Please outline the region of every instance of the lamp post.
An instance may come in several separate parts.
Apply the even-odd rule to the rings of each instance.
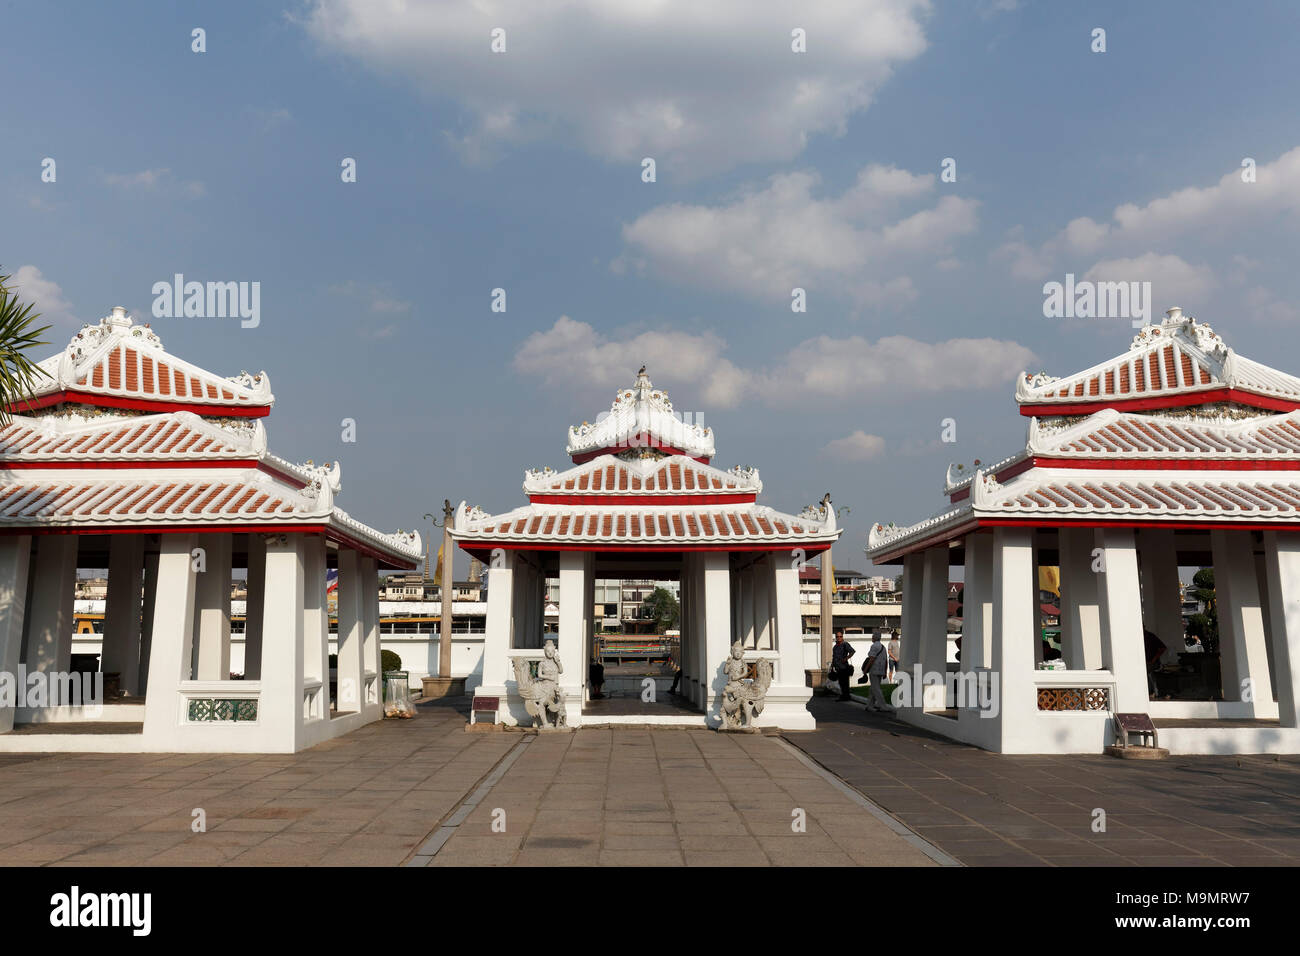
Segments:
[[[443,540],[441,548],[441,573],[440,580],[441,606],[439,626],[439,664],[437,677],[423,677],[423,697],[428,698],[438,698],[463,695],[465,691],[465,677],[455,678],[451,676],[452,664],[452,636],[454,579],[453,570],[452,533],[454,510],[449,500],[445,499],[441,523],[434,514],[427,513],[423,516],[432,522],[435,528],[441,526],[443,530]]]

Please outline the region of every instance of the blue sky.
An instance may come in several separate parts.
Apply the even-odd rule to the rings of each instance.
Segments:
[[[719,466],[758,465],[769,505],[794,513],[826,492],[851,509],[836,564],[859,566],[870,521],[914,521],[938,508],[946,463],[996,459],[1023,447],[1025,423],[1012,403],[1012,376],[1023,367],[1062,375],[1124,351],[1133,333],[1128,319],[1045,319],[1042,284],[1074,275],[1153,282],[1155,316],[1174,303],[1212,325],[1239,352],[1300,371],[1300,284],[1294,264],[1300,209],[1300,138],[1294,58],[1300,7],[1171,3],[840,3],[691,2],[440,3],[321,2],[189,4],[7,3],[0,70],[8,113],[0,150],[0,261],[56,325],[48,353],[119,303],[151,322],[169,350],[222,374],[266,369],[278,400],[267,427],[273,451],[290,459],[341,460],[344,508],[379,528],[411,527],[449,496],[498,512],[520,504],[523,468],[562,464],[566,426],[597,416],[644,361],[678,407],[716,428]],[[152,319],[152,284],[179,272],[198,280],[260,281],[262,324],[250,330],[229,319]],[[790,311],[791,287],[806,289],[808,312]],[[357,183],[340,181],[342,158],[357,159]],[[790,30],[806,29],[807,53],[791,53]],[[341,442],[341,419],[357,420],[357,443]],[[490,52],[492,28],[506,29],[506,52]],[[942,419],[956,420],[957,442],[940,442]],[[957,182],[939,181],[940,163],[955,158]],[[507,312],[489,311],[496,287],[507,290]],[[656,158],[657,182],[641,182],[645,156]],[[43,158],[57,162],[57,182],[41,182]],[[191,52],[193,28],[206,30],[206,53]],[[1239,181],[1245,157],[1257,162],[1256,182]],[[1106,30],[1106,52],[1090,51],[1096,27]]]

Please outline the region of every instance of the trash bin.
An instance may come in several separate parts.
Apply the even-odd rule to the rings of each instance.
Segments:
[[[416,714],[410,690],[409,671],[386,671],[383,677],[384,716],[394,718],[411,718]]]

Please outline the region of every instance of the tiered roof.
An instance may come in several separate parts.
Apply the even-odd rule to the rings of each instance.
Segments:
[[[97,325],[83,327],[63,352],[38,364],[44,374],[30,400],[14,406],[11,424],[0,430],[0,528],[33,533],[65,532],[296,531],[323,533],[331,540],[375,556],[387,567],[413,568],[422,553],[417,532],[386,534],[360,523],[333,503],[342,483],[339,465],[293,464],[270,453],[262,421],[273,401],[266,374],[222,378],[170,355],[149,327],[134,325],[124,309],[117,308]]]
[[[643,365],[634,385],[618,392],[609,412],[598,417],[595,423],[586,422],[570,428],[566,452],[579,464],[604,454],[614,454],[637,449],[659,449],[669,454],[689,456],[707,464],[716,452],[712,430],[698,423],[693,423],[676,414],[666,392],[654,388]]]
[[[920,523],[906,527],[875,525],[869,535],[868,552],[877,563],[966,534],[975,528],[1014,524],[1103,526],[1108,524],[1273,527],[1300,522],[1300,379],[1236,355],[1211,328],[1172,308],[1161,323],[1145,326],[1134,339],[1128,353],[1066,378],[1019,375],[1015,394],[1022,413],[1030,416],[1026,446],[1014,455],[973,471],[950,465],[944,490],[951,506]]]
[[[158,336],[147,325],[135,326],[123,307],[117,307],[97,325],[85,325],[62,353],[38,363],[44,376],[37,382],[30,399],[15,410],[32,411],[65,403],[83,403],[99,407],[163,412],[186,409],[212,415],[240,417],[262,417],[268,414],[274,401],[265,372],[222,378],[166,353]]]
[[[701,550],[772,550],[800,546],[809,554],[826,549],[840,534],[828,500],[795,518],[756,503],[763,486],[755,469],[738,467],[725,471],[707,464],[714,451],[712,431],[673,418],[666,393],[654,388],[642,368],[635,387],[620,391],[611,415],[583,433],[571,428],[567,450],[577,464],[567,470],[537,469],[525,472],[523,485],[529,504],[495,517],[462,501],[456,513],[453,533],[464,549],[483,554],[494,548],[662,551]]]

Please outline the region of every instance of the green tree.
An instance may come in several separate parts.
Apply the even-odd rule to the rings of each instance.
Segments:
[[[643,606],[650,609],[650,615],[655,622],[656,633],[663,633],[668,630],[676,628],[680,619],[680,605],[671,592],[663,588],[656,588],[644,599]]]
[[[49,330],[49,325],[33,329],[33,323],[39,316],[32,304],[23,305],[8,284],[11,277],[0,270],[0,426],[8,425],[11,420],[11,410],[30,394],[37,379],[46,376],[25,354],[28,349],[48,344],[39,337]]]
[[[1193,582],[1194,588],[1189,590],[1190,595],[1204,604],[1206,611],[1191,616],[1188,625],[1189,632],[1201,639],[1202,645],[1207,653],[1216,653],[1219,648],[1219,631],[1214,572],[1212,568],[1202,568],[1194,574]]]

